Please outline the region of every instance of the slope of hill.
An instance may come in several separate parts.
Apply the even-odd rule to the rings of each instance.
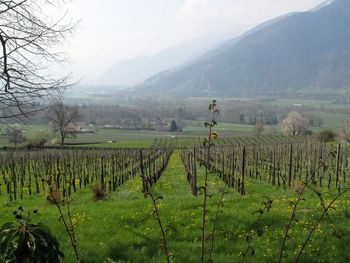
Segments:
[[[225,32],[223,33],[213,34],[206,36],[200,37],[190,41],[183,42],[163,50],[152,56],[138,56],[134,58],[117,63],[112,66],[106,71],[99,76],[96,80],[88,84],[91,86],[107,86],[122,87],[133,86],[162,71],[182,66],[191,61],[204,54],[208,51],[227,40],[232,36],[233,32]],[[231,30],[242,32],[240,27]]]
[[[313,92],[326,89],[347,90],[350,86],[350,26],[350,0],[335,0],[308,12],[296,13],[276,20],[254,30],[237,41],[229,42],[220,49],[189,65],[180,69],[160,73],[135,87],[135,92],[139,94],[162,94],[166,92],[174,95],[185,96],[242,96],[264,94],[288,94],[308,90]]]

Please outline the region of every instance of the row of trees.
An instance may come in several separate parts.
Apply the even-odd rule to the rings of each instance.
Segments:
[[[60,138],[60,144],[63,145],[67,137],[72,134],[70,128],[71,127],[77,124],[81,117],[78,106],[73,106],[65,105],[61,102],[55,104],[50,107],[46,115],[47,120],[54,133],[58,133]],[[23,143],[27,140],[24,134],[24,130],[19,126],[15,126],[5,129],[4,134],[8,139],[10,143],[17,145]],[[184,125],[182,120],[178,118],[177,120],[171,120],[169,131],[174,132],[182,131]],[[38,134],[38,137],[33,140],[31,144],[38,145],[44,145],[47,141],[50,135],[44,134]]]
[[[200,120],[205,119],[203,106],[193,105],[182,107],[171,105],[162,107],[162,103],[148,107],[135,106],[101,105],[79,105],[80,119],[82,122],[102,127],[107,125],[116,127],[145,129],[149,130],[168,127],[172,119],[176,121],[178,126],[182,126],[182,120]],[[278,110],[279,109],[265,107],[264,109],[259,110],[260,104],[257,105],[249,101],[246,105],[240,105],[236,106],[229,104],[222,108],[222,115],[220,119],[221,122],[253,125],[260,123],[267,125],[272,125],[280,123],[286,117],[290,111]],[[48,110],[31,117],[30,123],[35,124],[46,124],[47,120]],[[322,119],[307,112],[306,116],[311,127],[318,127],[322,126]],[[277,118],[277,111],[279,115]]]
[[[60,144],[63,145],[67,136],[71,135],[70,126],[75,124],[80,120],[81,116],[79,112],[79,108],[76,106],[68,106],[61,103],[57,103],[50,107],[46,119],[49,121],[50,125],[54,132],[59,134],[60,140]],[[302,114],[296,111],[291,111],[282,122],[282,132],[286,135],[307,135],[312,134],[310,127],[310,122],[308,116]],[[26,139],[21,128],[16,126],[8,128],[4,131],[4,135],[8,137],[9,142],[16,145],[24,142]],[[350,128],[348,122],[343,122],[338,130],[337,138],[346,143],[350,143]],[[169,131],[174,132],[182,131],[183,127],[183,119],[171,120]],[[256,136],[260,136],[264,130],[264,123],[260,121],[255,123],[254,130]],[[325,131],[319,135],[322,140],[329,140],[329,138],[335,138],[336,134],[332,131]],[[45,144],[48,138],[47,134],[41,134],[34,140],[36,144]]]

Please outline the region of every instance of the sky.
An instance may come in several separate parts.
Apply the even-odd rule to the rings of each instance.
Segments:
[[[70,18],[80,20],[78,27],[64,48],[71,62],[67,67],[72,69],[76,77],[81,78],[83,82],[92,80],[116,63],[140,55],[152,55],[163,49],[198,37],[221,32],[230,32],[230,36],[234,37],[248,29],[265,21],[295,11],[307,11],[325,0],[74,0],[67,6],[61,7],[63,12],[66,7]]]

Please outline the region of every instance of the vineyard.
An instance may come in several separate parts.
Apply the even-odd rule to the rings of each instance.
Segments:
[[[204,257],[213,262],[344,262],[350,261],[350,254],[346,247],[350,244],[349,213],[350,151],[347,145],[321,143],[312,138],[304,137],[263,136],[243,138],[225,137],[213,141],[209,148],[201,138],[156,139],[149,148],[125,148],[79,147],[20,150],[7,149],[0,153],[0,180],[1,222],[10,220],[12,211],[20,206],[30,209],[39,209],[38,220],[47,223],[58,237],[66,256],[63,262],[76,262],[51,200],[56,196],[71,199],[72,220],[77,239],[77,246],[84,262],[200,262],[200,232],[202,208],[203,185],[207,185],[208,204],[205,210],[206,232],[205,236],[206,247]],[[101,201],[93,201],[91,189],[97,186],[107,192],[107,198]],[[164,257],[164,240],[168,250]],[[147,200],[147,196],[152,196],[153,202]]]
[[[54,182],[55,186],[61,190],[64,195],[74,193],[95,183],[99,183],[111,192],[115,191],[124,183],[131,178],[144,177],[150,186],[156,183],[165,169],[173,150],[177,148],[178,144],[165,140],[155,140],[151,148],[145,149],[115,149],[111,148],[71,149],[50,149],[31,151],[4,151],[0,156],[1,167],[0,172],[4,187],[10,201],[24,198],[26,195],[39,194],[46,191],[47,181]],[[312,180],[312,184],[318,184],[320,188],[325,187],[339,189],[349,181],[350,157],[350,150],[346,147],[322,144],[314,140],[290,142],[270,139],[269,143],[246,138],[234,142],[229,138],[218,140],[218,145],[212,150],[209,169],[220,177],[225,184],[243,194],[246,180],[255,180],[262,181],[285,188],[293,186],[296,182]],[[197,147],[180,147],[181,158],[194,192],[197,188],[196,168],[198,164],[204,164],[206,157],[205,150],[199,139],[195,143]],[[230,141],[230,144],[222,144],[223,141]],[[323,165],[326,160],[328,164],[327,167]]]
[[[128,180],[139,175],[141,170],[145,177],[149,177],[150,186],[156,183],[166,166],[172,152],[172,148],[161,148],[163,149],[133,150],[68,150],[50,150],[27,152],[8,152],[0,156],[1,168],[1,175],[9,201],[25,198],[25,195],[39,194],[46,191],[48,187],[48,182],[53,182],[58,190],[62,191],[63,196],[70,195],[97,182],[112,193]]]
[[[209,169],[216,173],[229,187],[234,188],[240,193],[245,194],[245,180],[252,180],[263,181],[274,186],[282,187],[284,189],[289,188],[301,181],[306,182],[311,181],[313,185],[317,185],[321,188],[323,187],[336,189],[340,189],[348,185],[350,173],[350,152],[347,146],[342,148],[340,144],[336,145],[327,145],[313,141],[307,142],[290,144],[286,143],[279,144],[259,145],[244,145],[215,147],[212,152],[211,160],[209,164]],[[206,152],[201,148],[194,148],[181,151],[182,160],[187,172],[192,177],[196,177],[196,166],[196,162],[204,163],[206,158]],[[188,180],[196,181],[196,178],[192,178]],[[194,184],[193,188],[197,188]]]
[[[84,147],[87,148],[101,148],[99,147],[108,148],[152,148],[169,147],[177,149],[181,149],[191,147],[201,147],[204,138],[201,137],[172,136],[174,137],[160,137],[153,140],[138,141],[130,142],[112,144],[89,144]],[[216,144],[219,145],[246,145],[265,144],[288,143],[301,142],[310,140],[310,136],[305,137],[303,136],[294,136],[272,135],[263,135],[265,136],[254,137],[244,136],[246,137],[228,136],[224,136],[217,139]]]

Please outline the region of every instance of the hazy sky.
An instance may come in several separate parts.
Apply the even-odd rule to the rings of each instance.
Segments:
[[[162,49],[183,41],[189,40],[199,36],[217,32],[232,31],[232,37],[239,33],[264,21],[294,11],[305,11],[323,2],[325,0],[74,0],[69,7],[69,16],[82,19],[75,35],[71,38],[67,51],[73,62],[73,67],[76,75],[83,77],[85,81],[92,80],[116,62],[138,55],[151,55]]]

